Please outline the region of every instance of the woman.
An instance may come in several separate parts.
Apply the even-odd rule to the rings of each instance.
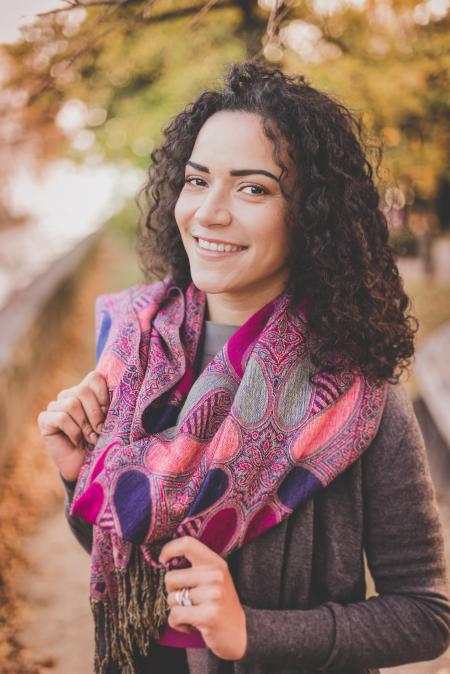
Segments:
[[[450,624],[442,534],[423,444],[412,408],[397,380],[413,354],[414,320],[407,314],[408,304],[387,239],[388,234],[357,123],[343,106],[297,78],[253,64],[232,65],[222,91],[206,91],[169,124],[162,147],[153,153],[147,192],[150,202],[140,248],[148,280],[155,273],[165,280],[100,297],[97,302],[97,368],[79,386],[63,391],[38,418],[42,435],[66,485],[68,521],[82,544],[92,552],[91,600],[96,624],[96,672],[245,673],[378,672],[377,668],[438,657],[449,644]],[[366,600],[364,552],[379,595]]]

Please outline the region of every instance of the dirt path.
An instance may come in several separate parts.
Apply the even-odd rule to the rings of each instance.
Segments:
[[[59,511],[45,519],[34,534],[28,538],[24,546],[24,551],[28,559],[32,560],[30,568],[20,574],[18,581],[19,592],[27,608],[19,637],[42,671],[57,674],[91,674],[94,652],[93,633],[93,623],[88,599],[89,587],[89,557],[72,536],[66,522],[63,512]]]

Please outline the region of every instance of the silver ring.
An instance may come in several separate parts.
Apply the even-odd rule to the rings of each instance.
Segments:
[[[185,587],[181,589],[176,591],[175,595],[175,599],[178,605],[187,606],[191,606],[193,605],[192,601],[189,596],[189,588]]]

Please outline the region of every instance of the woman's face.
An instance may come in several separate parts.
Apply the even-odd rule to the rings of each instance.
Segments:
[[[273,158],[273,144],[264,133],[259,115],[246,112],[222,111],[209,118],[201,128],[185,170],[185,183],[175,207],[175,216],[189,260],[192,280],[199,289],[211,294],[224,293],[228,299],[265,298],[265,302],[274,298],[284,290],[288,274],[287,259],[289,247],[288,231],[285,222],[286,200],[281,191],[279,180],[281,170]],[[288,186],[293,174],[284,144],[281,159],[289,169]],[[238,250],[224,251],[210,249],[222,245],[238,247]]]

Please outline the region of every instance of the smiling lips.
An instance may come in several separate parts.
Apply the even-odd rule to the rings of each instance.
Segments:
[[[240,252],[246,249],[246,247],[224,242],[207,240],[200,237],[194,237],[198,248],[205,251],[208,251],[208,253],[222,254],[227,254]]]

